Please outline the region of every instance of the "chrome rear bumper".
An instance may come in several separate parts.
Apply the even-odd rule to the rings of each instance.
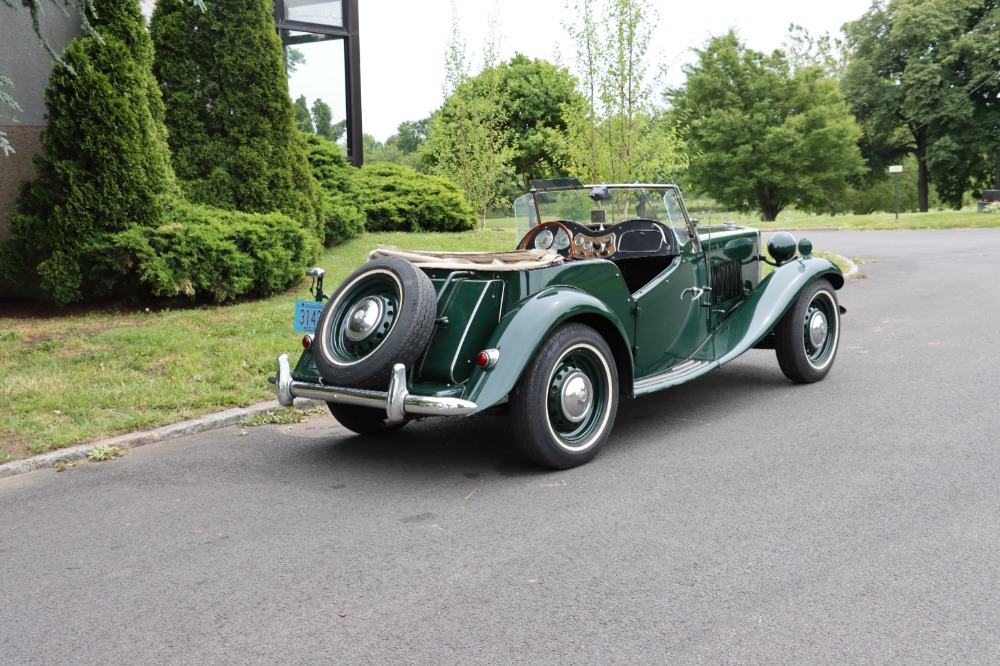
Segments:
[[[288,356],[284,354],[277,358],[278,370],[277,376],[268,378],[268,382],[276,393],[280,404],[286,406],[292,406],[294,398],[307,398],[385,410],[389,421],[402,421],[408,416],[453,416],[469,414],[477,410],[477,405],[470,401],[452,398],[412,395],[407,391],[406,370],[404,364],[396,364],[392,369],[388,392],[330,386],[319,383],[297,381],[292,379]]]

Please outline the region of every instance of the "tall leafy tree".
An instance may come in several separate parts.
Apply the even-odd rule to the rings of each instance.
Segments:
[[[11,239],[3,245],[3,265],[9,280],[36,268],[44,287],[61,305],[81,299],[84,293],[106,294],[122,284],[130,269],[115,258],[113,235],[137,226],[157,227],[176,188],[162,120],[163,107],[152,71],[153,49],[142,15],[135,0],[98,0],[87,13],[94,30],[72,41],[54,68],[45,93],[49,122],[42,134],[44,154],[36,159],[38,179],[24,186],[16,214],[10,220]]]
[[[511,160],[513,172],[522,177],[514,184],[519,193],[529,179],[565,176],[567,157],[564,137],[567,127],[564,111],[568,106],[581,105],[582,98],[576,89],[576,81],[567,69],[541,59],[531,59],[517,53],[512,59],[484,69],[477,75],[468,77],[461,95],[453,94],[446,99],[439,113],[442,117],[453,118],[469,98],[494,99],[500,107],[498,116],[502,121],[497,128],[503,140],[513,148]],[[428,120],[400,124],[397,134],[385,141],[387,151],[398,146],[399,152],[389,157],[389,161],[410,160],[406,156],[422,144]]]
[[[1000,145],[1000,82],[997,77],[1000,64],[1000,7],[992,0],[881,0],[857,20],[844,25],[850,55],[842,87],[865,132],[865,151],[881,175],[885,164],[897,161],[911,153],[917,160],[919,210],[928,211],[929,185],[933,182],[943,200],[958,207],[966,190],[989,184],[995,165],[996,146]]]
[[[195,202],[249,212],[286,212],[322,240],[322,231],[315,215],[319,197],[294,120],[280,41],[274,29],[270,0],[213,0],[203,12],[180,0],[160,0],[153,14],[150,29],[156,48],[155,73],[163,91],[170,144],[174,154],[174,165],[185,192]]]
[[[516,145],[513,162],[516,171],[525,181],[535,178],[566,176],[565,167],[566,158],[564,137],[567,129],[564,109],[581,104],[583,100],[576,88],[576,80],[567,69],[541,59],[531,59],[517,53],[511,60],[498,66],[506,121],[506,131]]]
[[[484,47],[482,74],[478,83],[471,80],[456,10],[453,5],[453,30],[446,54],[445,98],[453,101],[433,116],[425,149],[432,158],[434,171],[456,182],[465,193],[469,202],[475,209],[483,229],[489,209],[504,202],[504,187],[514,175],[513,159],[515,147],[505,132],[506,115],[502,101],[502,85],[497,66],[498,37],[495,20],[491,22],[490,36]]]
[[[573,10],[579,21],[566,26],[576,45],[576,71],[582,96],[579,102],[566,105],[564,112],[567,128],[567,167],[573,174],[590,181],[623,182],[664,179],[685,165],[677,135],[654,104],[654,77],[650,75],[647,56],[651,36],[656,25],[656,15],[650,0],[577,0]]]
[[[676,113],[689,123],[687,139],[693,156],[687,176],[695,187],[732,207],[745,210],[759,209],[765,220],[774,220],[779,212],[792,203],[813,210],[826,208],[845,190],[847,178],[863,171],[863,164],[857,144],[860,132],[835,81],[818,65],[792,69],[781,50],[768,55],[745,48],[732,31],[725,35],[711,38],[703,49],[697,51],[697,62],[685,67],[686,85],[668,94]]]

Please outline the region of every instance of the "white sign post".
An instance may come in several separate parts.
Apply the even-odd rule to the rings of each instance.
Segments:
[[[899,216],[899,190],[898,183],[899,175],[903,170],[903,165],[889,165],[888,172],[894,174],[895,178],[895,192],[896,214],[896,219],[898,222]]]

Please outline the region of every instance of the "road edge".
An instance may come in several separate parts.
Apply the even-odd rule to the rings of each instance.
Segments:
[[[125,451],[142,446],[207,431],[215,430],[239,424],[251,417],[261,414],[270,413],[282,408],[276,399],[242,408],[233,408],[149,430],[121,435],[41,454],[21,460],[0,464],[0,479],[87,459],[87,455],[93,450],[105,446],[116,447]],[[300,409],[305,410],[326,405],[323,401],[307,399],[296,399],[295,406]]]

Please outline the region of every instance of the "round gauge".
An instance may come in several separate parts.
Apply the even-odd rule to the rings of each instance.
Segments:
[[[593,242],[589,240],[587,241],[586,241],[584,245],[584,249],[588,250],[592,250]]]
[[[553,240],[553,232],[547,229],[544,229],[535,236],[534,242],[534,246],[539,249],[546,250],[552,246]]]
[[[577,247],[581,247],[583,245],[584,241],[583,237],[582,235],[578,235],[575,239],[573,244]]]
[[[560,230],[557,235],[555,239],[555,246],[557,250],[564,250],[570,246],[570,239],[566,232]]]

